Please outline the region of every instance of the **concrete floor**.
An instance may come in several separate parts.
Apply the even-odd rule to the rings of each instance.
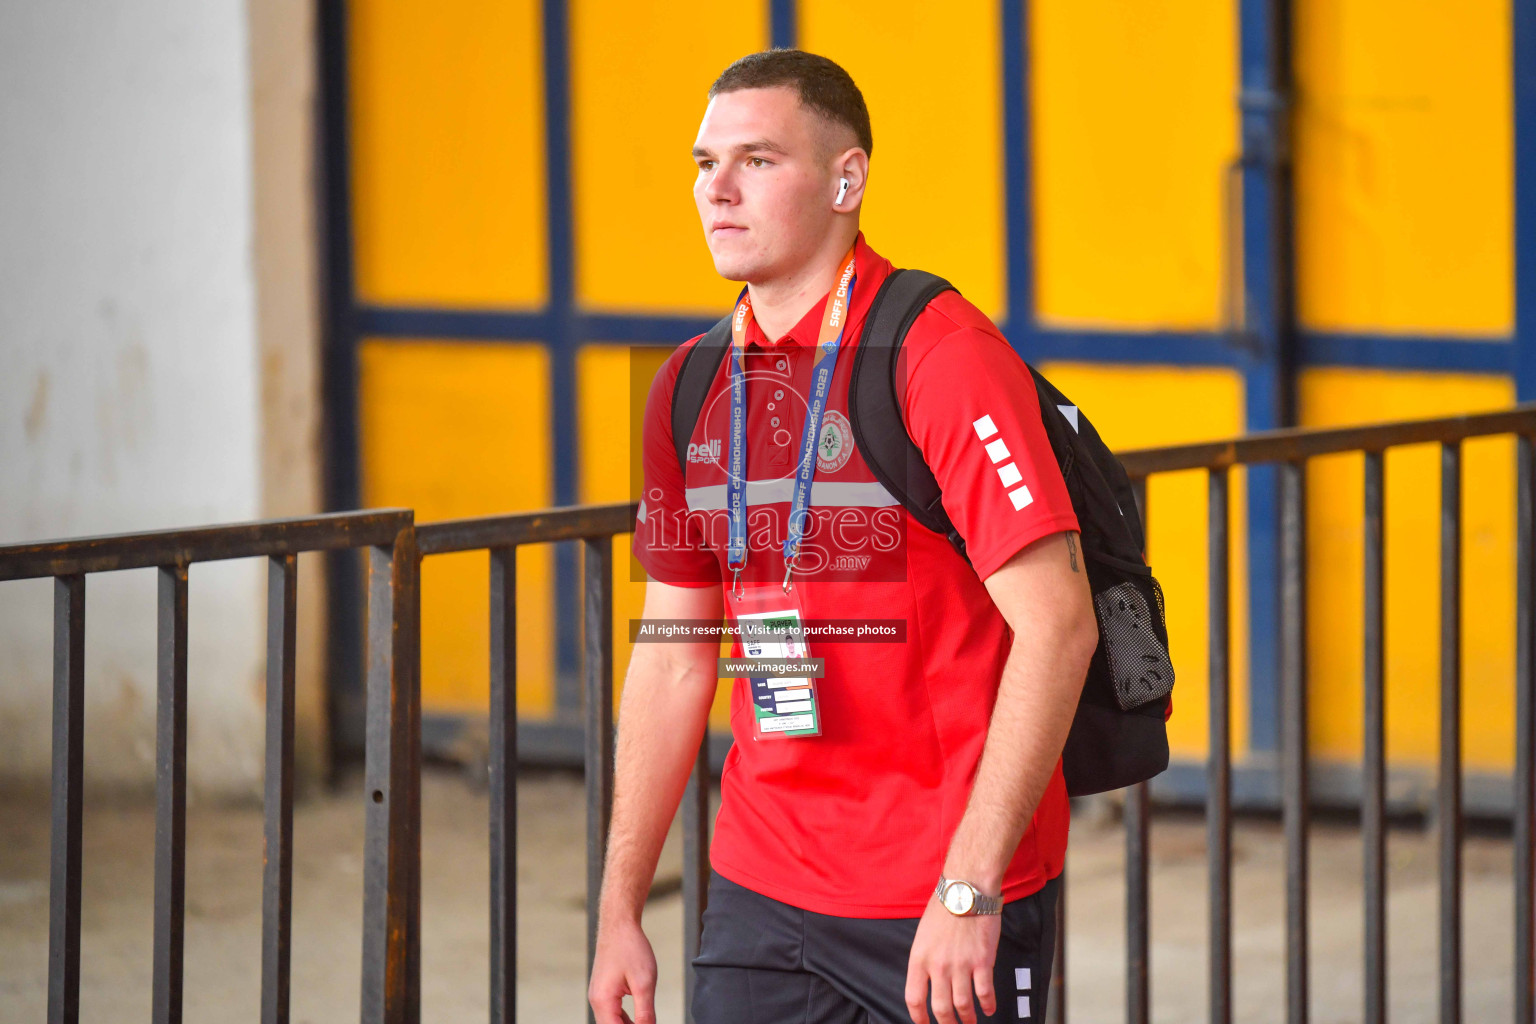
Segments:
[[[536,1024],[578,1024],[585,1019],[584,804],[579,776],[528,772],[520,781],[519,1020]],[[261,828],[260,808],[192,806],[188,814],[185,1010],[188,1021],[253,1020],[259,1009]],[[436,1022],[487,1019],[488,879],[484,792],[450,770],[432,770],[424,782],[422,1018]],[[359,996],[362,804],[358,785],[303,802],[295,814],[293,1020],[298,1024],[357,1020]],[[81,1020],[144,1020],[150,1012],[154,808],[94,800],[85,816]],[[1123,835],[1112,812],[1075,817],[1069,859],[1068,1002],[1071,1020],[1098,1022],[1124,1019]],[[1200,817],[1165,812],[1153,824],[1153,1019],[1159,1022],[1200,1022],[1206,1011],[1204,826]],[[0,1022],[42,1020],[46,1011],[49,816],[45,805],[0,793]],[[1320,823],[1312,837],[1312,1020],[1317,1024],[1357,1021],[1362,1016],[1360,834],[1350,825]],[[1284,1015],[1283,859],[1278,823],[1244,820],[1234,836],[1236,1020],[1279,1023]],[[1395,1024],[1437,1019],[1435,833],[1408,828],[1392,832],[1390,844],[1390,1015]],[[1467,841],[1465,885],[1465,1020],[1478,1023],[1509,1020],[1512,1012],[1512,857],[1508,838],[1475,835]],[[676,889],[681,844],[675,828],[663,857],[658,892],[644,918],[660,964],[659,1011],[662,1022],[681,1021],[681,898]]]

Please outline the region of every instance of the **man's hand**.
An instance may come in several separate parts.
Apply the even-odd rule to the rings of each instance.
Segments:
[[[600,927],[588,996],[597,1024],[656,1024],[654,1007],[657,967],[652,947],[638,923],[627,919]],[[633,1021],[622,1007],[622,998],[627,994],[634,998],[635,1014]]]
[[[987,1016],[996,1012],[993,972],[1001,929],[1000,915],[956,916],[943,908],[936,897],[930,898],[918,926],[911,950],[904,998],[913,1024],[975,1024],[977,1004]],[[935,1021],[931,1022],[926,1008],[930,985]]]

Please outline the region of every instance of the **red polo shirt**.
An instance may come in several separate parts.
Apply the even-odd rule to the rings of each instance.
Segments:
[[[916,320],[905,341],[906,426],[942,486],[945,508],[966,542],[969,565],[946,539],[912,520],[861,460],[848,425],[848,381],[867,310],[891,267],[859,235],[854,293],[819,440],[802,572],[796,575],[803,615],[811,619],[906,620],[902,643],[811,642],[811,654],[826,660],[818,688],[823,732],[817,737],[756,740],[747,680],[735,680],[730,721],[735,742],[722,768],[722,799],[710,855],[715,871],[749,889],[813,912],[865,918],[919,917],[932,892],[974,781],[1012,634],[981,581],[1034,539],[1079,527],[1043,426],[1029,370],[986,316],[954,291],[938,296]],[[729,411],[728,358],[723,361],[689,444],[686,480],[680,473],[671,431],[671,401],[679,365],[695,338],[669,357],[650,388],[643,430],[644,488],[634,539],[635,554],[653,578],[680,586],[726,581],[726,476]],[[748,579],[782,580],[782,545],[823,303],[817,300],[787,336],[771,343],[753,323],[744,360],[747,383]],[[1063,869],[1069,811],[1059,762],[1004,877],[1004,898],[1030,895]]]

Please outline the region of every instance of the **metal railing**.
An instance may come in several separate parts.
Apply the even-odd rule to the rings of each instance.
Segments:
[[[409,511],[368,511],[292,520],[0,547],[0,580],[55,577],[55,658],[49,985],[49,1024],[77,1021],[79,992],[84,581],[88,573],[154,566],[160,571],[157,722],[154,1021],[180,1019],[184,872],[187,566],[194,561],[263,556],[269,561],[267,728],[262,988],[262,1024],[288,1021],[291,878],[295,561],[298,551],[368,548],[363,1001],[364,1022],[414,1022],[420,1019],[420,764],[419,615],[421,558],[484,549],[490,557],[490,1019],[509,1024],[516,1014],[516,566],[519,547],[578,539],[582,544],[589,967],[594,949],[599,889],[613,793],[613,538],[633,531],[635,504],[617,504],[414,525]],[[1143,499],[1148,476],[1201,468],[1208,472],[1210,621],[1207,792],[1210,1021],[1229,1024],[1232,1016],[1232,932],[1229,474],[1232,467],[1275,463],[1280,476],[1281,800],[1285,839],[1287,1022],[1308,1020],[1308,776],[1305,654],[1305,462],[1316,456],[1362,451],[1365,464],[1364,783],[1365,1021],[1385,1021],[1386,931],[1384,684],[1384,451],[1432,441],[1441,444],[1441,751],[1438,789],[1440,1017],[1444,1023],[1461,1021],[1460,525],[1463,439],[1516,434],[1518,466],[1514,972],[1515,1020],[1530,1024],[1533,992],[1533,702],[1533,495],[1536,404],[1499,413],[1337,430],[1286,430],[1234,440],[1130,452],[1121,456]],[[1149,790],[1145,783],[1128,791],[1125,810],[1127,895],[1127,1021],[1144,1024],[1150,1015]],[[695,760],[683,808],[684,958],[696,954],[708,875],[708,738]],[[1067,1020],[1064,884],[1050,1000],[1053,1019]],[[691,1003],[692,977],[685,958],[685,1008]]]
[[[373,510],[295,519],[0,546],[0,580],[54,577],[54,646],[48,1014],[49,1024],[75,1024],[79,1018],[81,930],[85,599],[88,574],[138,568],[156,568],[158,583],[152,1020],[157,1024],[182,1020],[185,902],[188,568],[192,563],[251,557],[268,558],[261,997],[262,1024],[288,1021],[291,953],[294,719],[297,557],[301,552],[367,548],[367,609],[365,798],[362,1020],[403,1021],[406,1006],[419,1003],[420,779],[415,536],[409,510]]]
[[[1280,536],[1280,617],[1281,803],[1285,847],[1286,1021],[1303,1024],[1309,1020],[1308,834],[1310,818],[1307,722],[1305,463],[1316,456],[1364,453],[1364,630],[1363,675],[1365,733],[1361,811],[1364,843],[1365,961],[1363,1021],[1380,1024],[1386,1020],[1386,795],[1384,665],[1384,451],[1426,442],[1441,444],[1440,755],[1436,809],[1438,833],[1440,1018],[1443,1024],[1461,1021],[1462,806],[1460,666],[1462,440],[1513,433],[1517,439],[1516,755],[1514,778],[1514,1020],[1530,1024],[1533,1002],[1532,820],[1536,778],[1533,774],[1533,589],[1532,523],[1536,403],[1496,413],[1339,429],[1275,431],[1239,439],[1123,453],[1122,462],[1138,482],[1156,474],[1195,469],[1208,471],[1209,619],[1209,712],[1206,808],[1209,905],[1209,1011],[1211,1024],[1230,1024],[1232,1017],[1232,854],[1228,499],[1231,468],[1269,463],[1279,466]],[[1148,899],[1148,783],[1127,793],[1127,1021],[1146,1024],[1150,1013]]]

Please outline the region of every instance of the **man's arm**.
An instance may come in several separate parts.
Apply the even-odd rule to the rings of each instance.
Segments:
[[[616,755],[615,796],[601,895],[598,943],[588,996],[599,1024],[620,1024],[629,1019],[620,1006],[625,993],[635,998],[635,1024],[654,1024],[655,958],[640,926],[641,912],[652,883],[660,852],[706,730],[708,714],[716,692],[718,642],[661,642],[635,643],[621,697]],[[723,613],[721,586],[678,587],[651,579],[647,585],[643,619],[698,619],[719,621]]]
[[[953,836],[943,868],[944,877],[967,880],[988,896],[1001,892],[1003,876],[1045,790],[1067,738],[1098,635],[1086,573],[1076,532],[1052,534],[1026,546],[983,582],[1014,635],[1002,676],[986,741],[966,810]],[[932,981],[932,1004],[940,1024],[976,1021],[971,986],[985,1014],[996,1012],[992,973],[1001,922],[996,916],[953,917],[932,897],[914,939],[905,998],[914,1023],[929,1024],[924,1001]]]

